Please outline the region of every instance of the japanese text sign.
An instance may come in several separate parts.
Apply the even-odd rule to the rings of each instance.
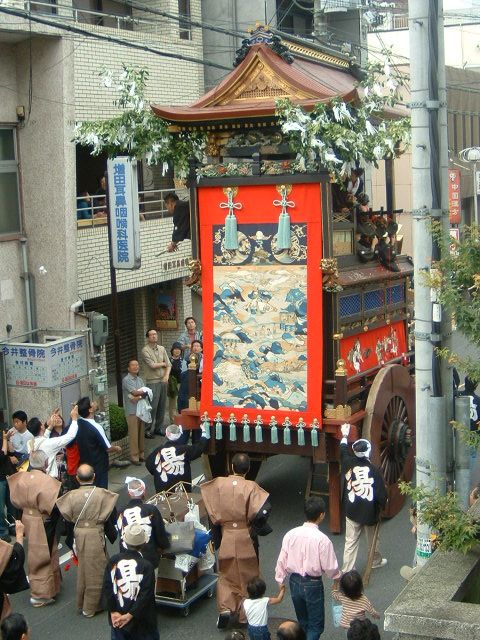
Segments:
[[[141,265],[139,208],[138,199],[137,162],[127,157],[117,157],[107,161],[109,197],[109,220],[112,242],[112,257],[113,267],[117,269],[138,269]]]
[[[30,343],[16,343],[10,342],[0,345],[0,349],[4,356],[7,382],[8,386],[32,388],[53,388],[80,378],[87,375],[86,342],[85,338],[82,334],[38,344]]]
[[[461,221],[461,206],[460,183],[460,171],[458,170],[449,169],[448,172],[449,204],[450,220],[450,224],[459,224]]]

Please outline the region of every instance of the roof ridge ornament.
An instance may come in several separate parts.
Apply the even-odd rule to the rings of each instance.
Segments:
[[[236,57],[233,66],[236,67],[244,60],[252,46],[258,44],[266,44],[272,51],[278,55],[289,64],[293,63],[294,59],[287,46],[283,44],[280,37],[272,33],[268,27],[257,22],[255,29],[249,30],[250,36],[242,41],[242,46],[236,52]]]

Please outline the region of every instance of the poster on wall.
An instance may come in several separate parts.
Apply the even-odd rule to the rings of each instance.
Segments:
[[[154,305],[154,309],[155,325],[156,329],[161,330],[177,329],[178,327],[176,300],[176,292],[170,289],[165,289],[157,289],[154,294],[155,298]]]

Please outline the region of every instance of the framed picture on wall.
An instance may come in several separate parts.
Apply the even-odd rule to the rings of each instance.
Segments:
[[[160,288],[155,290],[154,311],[155,325],[156,329],[161,330],[177,329],[178,327],[176,300],[176,294],[174,290],[168,289]]]

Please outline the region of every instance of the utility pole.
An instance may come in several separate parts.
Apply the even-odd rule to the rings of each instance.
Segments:
[[[326,4],[325,0],[314,0],[313,13],[314,35],[320,39],[324,39],[327,33],[327,22],[325,13],[324,9]]]
[[[416,0],[409,3],[409,12],[412,133],[412,201],[414,261],[415,308],[416,417],[416,472],[417,484],[444,492],[446,487],[447,450],[450,458],[451,447],[447,441],[448,423],[453,414],[451,371],[437,357],[435,348],[444,345],[445,326],[448,322],[430,287],[425,283],[424,276],[430,273],[432,262],[440,258],[438,246],[432,240],[430,225],[432,221],[439,221],[444,229],[448,229],[448,200],[447,189],[448,145],[446,127],[447,121],[443,29],[443,0]],[[420,518],[417,530],[417,562],[422,565],[431,554],[430,531]],[[420,513],[422,505],[416,505]]]

